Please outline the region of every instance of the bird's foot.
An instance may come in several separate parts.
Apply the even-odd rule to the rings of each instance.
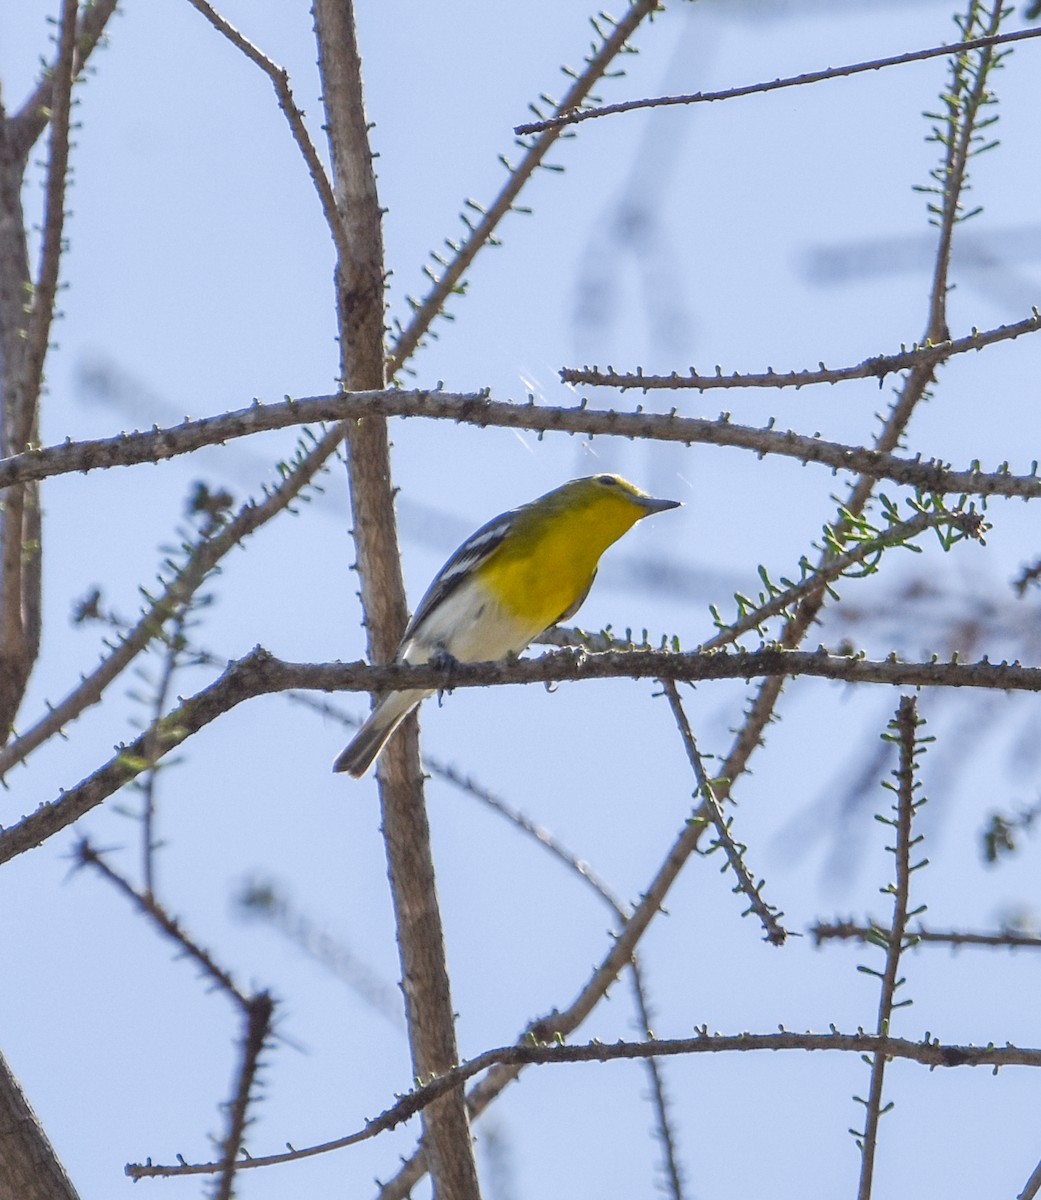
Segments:
[[[459,660],[443,647],[437,647],[430,655],[428,661],[431,665],[444,670],[450,675],[459,664]],[[450,693],[452,689],[450,678],[443,686],[438,688],[437,694],[439,706],[441,704],[446,693]]]

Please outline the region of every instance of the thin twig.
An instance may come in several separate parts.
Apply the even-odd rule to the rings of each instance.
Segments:
[[[1029,948],[1041,949],[1041,936],[1024,934],[1009,930],[990,933],[978,933],[956,930],[932,930],[918,924],[907,934],[916,944],[929,944],[944,945],[954,948],[965,946],[1012,949]],[[880,936],[885,939],[889,939],[891,931],[874,924],[864,926],[851,921],[847,922],[816,922],[808,931],[818,946],[830,940],[853,940],[861,942],[875,941]]]
[[[826,590],[853,568],[877,556],[888,547],[905,546],[926,529],[946,527],[959,530],[966,538],[982,539],[983,525],[977,513],[937,513],[920,513],[909,521],[895,523],[874,537],[859,542],[850,550],[823,561],[799,583],[785,589],[701,643],[695,648],[702,652],[725,647],[747,633],[760,630],[763,622],[774,616],[789,613],[797,604]]]
[[[407,327],[401,331],[390,357],[390,373],[394,373],[409,360],[477,254],[490,242],[499,223],[512,207],[522,189],[560,135],[560,128],[548,128],[526,150],[519,163],[511,169],[506,183],[494,201],[472,228],[422,302],[418,304]],[[597,81],[601,79],[639,26],[648,16],[659,8],[659,0],[635,0],[589,60],[557,106],[557,113],[564,113],[582,104]]]
[[[671,680],[663,680],[663,687],[676,721],[687,756],[697,782],[696,796],[699,800],[699,810],[705,808],[715,828],[718,845],[722,847],[737,880],[734,890],[742,893],[749,899],[749,911],[754,911],[759,918],[765,932],[765,940],[776,946],[784,945],[788,933],[780,923],[779,917],[783,915],[765,902],[742,857],[743,850],[734,841],[730,832],[730,825],[725,816],[712,784],[706,772],[675,682]]]
[[[215,1200],[231,1200],[236,1170],[243,1163],[239,1156],[248,1122],[248,1114],[260,1064],[260,1058],[270,1035],[275,1004],[269,992],[263,991],[248,999],[246,1011],[247,1021],[241,1047],[242,1055],[237,1077],[235,1094],[228,1108],[228,1129],[224,1140],[218,1185],[214,1193]]]
[[[154,714],[147,739],[146,758],[150,765],[142,784],[143,802],[141,818],[142,830],[142,876],[146,893],[155,896],[155,855],[156,845],[155,830],[157,806],[156,797],[156,786],[158,774],[158,760],[162,751],[159,735],[160,722],[166,707],[172,682],[177,666],[187,608],[185,604],[174,615],[171,631],[166,639],[166,652],[163,658],[160,680],[152,707]]]
[[[935,263],[930,320],[925,337],[926,341],[943,341],[950,337],[946,318],[948,282],[954,227],[961,217],[961,197],[966,187],[966,173],[979,111],[986,99],[986,87],[989,70],[993,62],[994,39],[1002,19],[1010,10],[1003,8],[1003,0],[993,0],[985,36],[978,39],[980,51],[972,86],[967,96],[962,95],[965,79],[967,58],[960,55],[951,63],[952,85],[942,98],[948,109],[947,134],[938,138],[946,148],[946,159],[941,173],[943,203],[939,221],[940,236]],[[971,0],[965,28],[967,33],[976,11],[976,1]],[[1041,30],[1029,30],[1022,33],[1041,34]],[[959,48],[967,54],[966,42]]]
[[[329,971],[400,1033],[405,1027],[399,988],[378,975],[332,934],[319,926],[303,912],[299,912],[274,882],[263,880],[248,881],[234,898],[237,910],[244,920],[260,920],[278,931],[296,948]],[[288,693],[287,699],[306,704],[313,699],[300,693]],[[329,714],[342,719],[344,715],[332,710]]]
[[[296,103],[290,86],[288,72],[273,61],[239,31],[206,0],[187,0],[219,32],[267,75],[274,88],[279,104],[306,165],[318,196],[326,223],[335,244],[338,258],[345,260],[349,253],[347,236],[328,175],[307,129],[303,113]]]
[[[70,144],[71,109],[78,0],[63,0],[58,37],[58,53],[52,80],[49,154],[44,190],[44,215],[39,267],[30,305],[24,362],[22,410],[20,417],[21,434],[15,434],[14,443],[22,448],[31,441],[51,328],[54,316],[62,251]]]
[[[534,840],[586,883],[607,905],[623,925],[628,919],[631,908],[622,902],[585,861],[580,859],[543,826],[536,825],[531,819],[469,776],[463,777],[456,769],[425,757],[424,764],[427,770],[459,788],[497,813]],[[669,1113],[661,1070],[655,1058],[646,1059],[658,1132],[670,1194],[674,1200],[682,1200],[683,1190],[675,1137]],[[641,1032],[646,1036],[653,1036],[650,1027],[649,1008],[642,968],[638,956],[634,953],[630,965],[630,975]]]
[[[591,367],[562,369],[559,373],[564,384],[618,388],[622,390],[691,389],[701,392],[716,389],[750,388],[797,389],[817,384],[834,384],[860,379],[877,378],[880,386],[887,375],[916,367],[943,363],[958,355],[1041,330],[1041,314],[1036,307],[1031,316],[1020,321],[981,332],[976,330],[964,337],[918,346],[892,354],[874,356],[854,365],[828,369],[822,362],[817,370],[802,369],[785,372],[739,373],[724,374],[720,367],[711,375],[699,374],[693,366],[687,374],[649,375],[640,370],[625,373]]]
[[[915,764],[918,722],[916,700],[906,695],[901,700],[893,726],[899,746],[899,763],[895,772],[897,801],[895,821],[886,821],[896,829],[896,844],[891,849],[895,858],[896,878],[891,888],[894,908],[891,926],[885,939],[886,959],[881,981],[876,1031],[880,1039],[889,1035],[894,1010],[898,1006],[894,995],[902,982],[898,975],[900,958],[906,944],[906,931],[910,901],[911,849],[914,844],[911,835],[912,820],[917,804],[915,800]],[[871,1059],[871,1071],[864,1132],[858,1140],[863,1153],[857,1200],[870,1200],[879,1123],[882,1112],[882,1100],[886,1055],[875,1052]]]
[[[92,705],[99,702],[105,689],[159,634],[163,623],[188,601],[210,572],[231,549],[284,509],[311,480],[337,448],[343,431],[338,427],[327,433],[260,503],[250,499],[219,532],[199,544],[187,563],[145,613],[131,632],[104,658],[99,666],[31,728],[0,750],[0,777]]]
[[[55,65],[46,66],[39,82],[18,111],[8,121],[11,145],[17,157],[26,160],[32,147],[46,128],[54,112],[54,90],[56,82]],[[91,0],[81,11],[76,30],[75,43],[74,73],[77,78],[81,75],[94,49],[100,44],[110,19],[116,11],[118,0]]]
[[[669,1115],[669,1105],[660,1063],[656,1056],[650,1056],[645,1060],[651,1082],[651,1095],[657,1120],[657,1136],[662,1149],[668,1194],[675,1200],[683,1200],[684,1194],[683,1177],[676,1140]],[[649,1039],[654,1038],[642,969],[638,965],[638,958],[633,955],[631,976],[641,1035]]]
[[[151,891],[140,892],[104,860],[85,838],[74,848],[79,865],[92,867],[128,899],[136,909],[151,920],[164,936],[174,941],[183,955],[198,965],[209,980],[233,1000],[245,1018],[241,1063],[236,1076],[235,1093],[228,1107],[227,1133],[222,1141],[223,1153],[215,1171],[219,1176],[214,1194],[215,1200],[231,1200],[235,1171],[241,1162],[238,1157],[242,1144],[261,1055],[270,1033],[275,1004],[270,994],[264,990],[249,997],[239,989],[228,972],[219,966],[210,954],[187,935],[177,920],[169,915]]]
[[[1010,33],[973,39],[952,45],[944,45],[873,60],[723,90],[682,95],[639,99],[559,114],[545,120],[517,125],[513,131],[519,135],[530,135],[607,116],[641,109],[714,102],[812,84],[900,65],[1028,40],[1041,36],[1041,29],[1031,28]]]
[[[468,775],[465,776],[454,767],[424,755],[424,766],[432,774],[455,786],[501,816],[532,839],[588,885],[623,923],[627,920],[631,909],[584,860],[580,859],[545,827],[537,824],[529,817]]]
[[[931,1068],[1020,1066],[1041,1067],[1041,1048],[1022,1048],[1011,1045],[983,1046],[941,1044],[939,1040],[914,1041],[864,1033],[848,1034],[836,1032],[820,1034],[783,1031],[766,1034],[745,1033],[728,1035],[701,1033],[693,1038],[569,1045],[557,1042],[516,1045],[489,1050],[406,1095],[357,1132],[335,1140],[278,1154],[250,1158],[240,1164],[240,1169],[252,1169],[292,1162],[358,1144],[397,1126],[463,1081],[491,1068],[508,1066],[520,1069],[524,1065],[627,1061],[650,1057],[667,1057],[705,1053],[739,1053],[794,1050],[873,1054],[917,1063]],[[125,1173],[132,1179],[210,1174],[220,1169],[220,1163],[168,1164],[126,1164]]]
[[[1032,1173],[1022,1191],[1017,1195],[1017,1200],[1035,1200],[1041,1190],[1041,1162],[1039,1162]]]
[[[86,839],[82,839],[75,848],[75,855],[80,865],[89,866],[96,870],[131,902],[135,908],[150,919],[164,935],[175,943],[184,955],[197,964],[209,980],[232,998],[243,1011],[248,1011],[250,1000],[240,989],[226,970],[218,965],[209,952],[200,946],[184,931],[180,925],[151,894],[140,892],[110,866]]]

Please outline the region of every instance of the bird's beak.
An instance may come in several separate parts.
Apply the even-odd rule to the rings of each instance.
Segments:
[[[682,506],[682,502],[672,500],[658,499],[650,497],[640,497],[638,502],[646,511],[647,515],[664,511]]]

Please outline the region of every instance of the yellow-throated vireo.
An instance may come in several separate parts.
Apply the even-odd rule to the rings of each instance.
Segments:
[[[453,554],[429,586],[404,634],[394,661],[406,663],[492,661],[521,653],[539,633],[574,615],[590,591],[602,553],[642,518],[680,505],[678,501],[654,499],[617,475],[602,474],[571,481],[527,504],[497,516],[469,537]],[[391,692],[381,699],[332,769],[359,777],[369,769],[400,722],[432,690],[412,689]]]

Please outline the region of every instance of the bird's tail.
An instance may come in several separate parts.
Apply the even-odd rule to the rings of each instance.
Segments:
[[[413,689],[404,691],[392,692],[381,701],[362,725],[358,732],[333,764],[333,772],[345,772],[356,778],[363,776],[370,768],[401,721],[430,693],[426,691]]]

